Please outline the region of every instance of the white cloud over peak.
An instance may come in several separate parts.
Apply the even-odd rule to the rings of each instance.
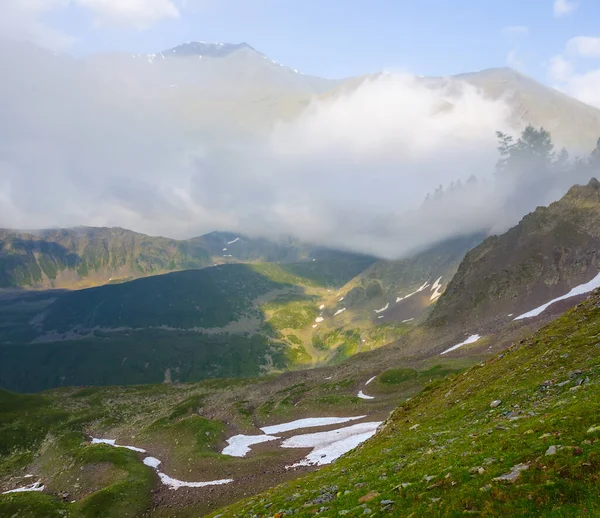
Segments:
[[[600,58],[600,37],[578,36],[569,40],[566,45],[566,49],[567,53],[575,54],[581,57],[590,58]]]
[[[553,12],[555,17],[558,18],[567,15],[576,10],[579,4],[576,2],[568,0],[555,0],[553,6]]]

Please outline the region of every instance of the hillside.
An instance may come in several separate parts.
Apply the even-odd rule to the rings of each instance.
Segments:
[[[596,293],[591,299],[526,340],[514,345],[503,353],[455,377],[430,385],[420,394],[398,407],[379,429],[377,436],[327,469],[217,512],[220,517],[274,514],[308,516],[318,513],[355,516],[376,513],[447,516],[474,514],[485,516],[579,516],[600,514],[600,500],[596,488],[600,456],[598,416],[600,396],[600,360],[597,352],[600,329],[600,294]]]
[[[506,320],[509,315],[518,316],[568,292],[572,288],[590,281],[600,270],[600,259],[597,254],[600,247],[600,182],[593,178],[587,186],[573,186],[563,198],[547,207],[540,207],[503,235],[490,237],[467,254],[445,292],[431,313],[428,323],[436,328],[445,325],[460,327],[480,325],[496,320]]]
[[[215,264],[258,262],[281,262],[292,263],[316,260],[329,260],[343,270],[348,268],[357,274],[372,263],[375,259],[367,256],[317,247],[289,238],[276,241],[224,232],[214,232],[200,237],[187,240],[177,240],[161,237],[153,237],[120,228],[79,227],[71,229],[41,230],[28,232],[0,229],[0,288],[24,287],[31,288],[82,288],[127,280],[174,271],[211,266]]]

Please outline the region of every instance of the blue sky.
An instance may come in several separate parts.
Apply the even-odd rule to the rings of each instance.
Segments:
[[[104,23],[97,26],[93,4],[108,4],[110,0],[84,0],[45,13],[42,18],[49,25],[76,39],[70,49],[77,54],[113,50],[129,50],[137,52],[153,52],[192,40],[246,42],[278,61],[308,73],[329,77],[344,77],[388,68],[405,69],[418,74],[448,74],[506,65],[509,53],[517,49],[515,61],[529,74],[542,79],[545,75],[544,63],[563,48],[569,38],[580,35],[594,36],[600,33],[600,3],[596,0],[580,0],[575,10],[560,17],[554,17],[552,0],[359,0],[188,0],[185,4],[172,0],[180,14],[177,18],[166,16],[143,29]],[[527,27],[526,33],[508,35],[504,29],[511,26]],[[145,0],[118,0],[142,5]]]
[[[339,78],[388,69],[401,70],[423,75],[444,75],[508,65],[588,102],[600,103],[600,65],[600,0],[237,0],[45,0],[41,1],[3,0],[4,17],[0,17],[0,35],[26,38],[79,55],[114,50],[150,53],[170,48],[186,41],[199,40],[237,43],[245,41],[277,61],[308,74]]]

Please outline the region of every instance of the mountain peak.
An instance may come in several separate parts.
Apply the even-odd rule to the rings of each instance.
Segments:
[[[250,45],[245,42],[236,44],[217,42],[192,41],[167,50],[160,53],[166,56],[187,57],[191,56],[224,57],[233,53],[239,50],[245,49],[254,50]]]

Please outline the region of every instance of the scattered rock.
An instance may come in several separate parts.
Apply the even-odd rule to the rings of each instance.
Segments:
[[[358,499],[360,503],[365,503],[370,501],[380,496],[380,493],[379,493],[375,491],[370,491],[370,492]]]
[[[491,408],[495,408],[499,406],[502,402],[501,400],[495,400],[491,402],[490,405]]]
[[[390,500],[382,500],[380,503],[380,505],[385,506],[389,505],[393,505],[394,503],[394,501]]]
[[[420,425],[418,424],[416,424],[412,426],[408,429],[411,430],[416,430]]]
[[[555,455],[557,452],[557,446],[553,445],[549,447],[545,453],[546,457],[547,456]]]
[[[591,427],[590,427],[587,432],[588,434],[593,433],[599,432],[600,430],[600,425],[595,425]]]
[[[510,472],[502,475],[493,479],[495,481],[503,481],[514,482],[520,475],[520,471],[524,471],[529,469],[529,464],[524,463],[514,466]]]

